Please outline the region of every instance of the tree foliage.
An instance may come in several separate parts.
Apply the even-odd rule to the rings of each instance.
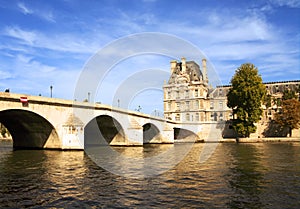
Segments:
[[[261,77],[258,73],[258,69],[254,65],[250,63],[243,64],[236,70],[235,74],[231,80],[232,85],[227,95],[227,103],[228,107],[233,109],[233,113],[234,117],[233,122],[233,127],[239,136],[249,137],[250,133],[255,133],[256,129],[255,123],[259,121],[262,114],[261,104],[264,99],[265,93],[266,95],[266,90]]]
[[[297,96],[295,91],[287,90],[286,89],[283,93],[282,100],[297,99]]]
[[[268,95],[265,95],[264,99],[264,103],[266,107],[267,108],[271,107],[272,103],[272,96],[270,94],[266,94]]]
[[[283,127],[288,127],[290,130],[290,136],[292,136],[292,129],[299,128],[300,124],[300,103],[297,99],[293,98],[291,99],[283,100],[282,104],[281,111],[278,111],[275,115],[275,121]]]

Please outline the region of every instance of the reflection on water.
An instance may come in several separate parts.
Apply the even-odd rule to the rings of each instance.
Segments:
[[[213,155],[205,163],[199,164],[199,157],[204,144],[196,144],[185,158],[175,167],[161,175],[144,179],[129,179],[115,175],[99,167],[83,152],[68,152],[40,150],[23,150],[13,151],[10,146],[1,142],[0,151],[0,208],[7,207],[89,207],[95,208],[102,207],[120,208],[133,207],[156,207],[163,208],[199,207],[210,208],[214,207],[227,208],[297,208],[300,204],[300,143],[237,144],[219,144]],[[123,154],[132,157],[149,157],[165,151],[171,147],[180,149],[180,145],[152,145],[144,147],[118,147],[114,149]]]

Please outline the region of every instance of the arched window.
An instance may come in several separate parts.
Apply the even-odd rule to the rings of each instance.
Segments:
[[[188,113],[186,113],[186,121],[190,121],[190,114]]]

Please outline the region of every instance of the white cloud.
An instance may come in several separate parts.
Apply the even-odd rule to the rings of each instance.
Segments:
[[[35,9],[37,8],[31,8],[23,2],[19,2],[18,4],[17,2],[17,6],[23,14],[28,15],[33,15],[50,22],[55,22],[55,18],[52,11],[48,9],[42,8]]]
[[[45,11],[41,13],[37,16],[40,16],[41,18],[46,20],[50,22],[54,22],[52,23],[56,22],[55,18],[52,11]]]
[[[300,1],[298,0],[270,0],[274,5],[283,6],[287,6],[293,8],[300,8]]]
[[[108,39],[100,34],[88,34],[88,36],[84,36],[84,34],[78,35],[80,34],[55,34],[51,35],[42,33],[42,32],[30,30],[25,30],[15,26],[9,26],[11,27],[6,27],[2,33],[4,35],[15,38],[21,41],[21,44],[29,45],[30,47],[37,48],[44,48],[50,50],[65,52],[76,53],[88,53],[90,54],[95,52],[101,47],[102,40],[106,40]]]
[[[26,15],[28,14],[32,14],[33,12],[34,11],[30,9],[26,6],[25,6],[24,2],[19,2],[17,5],[18,7],[21,11],[23,13]]]
[[[37,95],[49,96],[49,88],[51,84],[53,87],[53,96],[60,98],[73,99],[74,91],[78,75],[80,71],[79,69],[71,69],[63,68],[59,69],[55,66],[49,65],[36,60],[33,56],[29,56],[21,54],[17,54],[14,59],[12,63],[5,64],[1,63],[0,69],[0,81],[1,79],[0,85],[1,89],[10,88],[12,92],[23,93]]]
[[[28,72],[22,76],[28,76],[32,78],[34,80],[37,78],[45,77],[49,76],[47,74],[57,69],[55,68],[57,67],[47,65],[37,61],[35,61],[33,57],[22,55],[21,54],[16,56],[16,67],[19,69],[16,69],[20,72]]]
[[[21,29],[17,27],[6,27],[3,33],[4,33],[4,35],[19,39],[20,40],[25,41],[23,42],[31,45],[35,43],[33,42],[36,42],[37,36],[36,32],[30,31],[26,31]]]
[[[12,74],[6,71],[1,71],[0,69],[0,80],[3,80],[8,79],[13,77]]]

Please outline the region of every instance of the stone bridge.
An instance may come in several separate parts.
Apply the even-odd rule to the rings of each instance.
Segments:
[[[146,143],[174,143],[174,141],[187,140],[203,140],[207,141],[211,138],[215,139],[220,137],[219,133],[211,130],[220,129],[220,124],[212,123],[201,124],[197,123],[184,124],[171,121],[138,112],[121,109],[101,104],[94,104],[87,102],[81,102],[37,96],[0,92],[0,121],[9,131],[13,139],[13,144],[14,148],[60,149],[83,149],[85,145],[94,145],[104,144],[125,146],[138,145],[142,145]]]

